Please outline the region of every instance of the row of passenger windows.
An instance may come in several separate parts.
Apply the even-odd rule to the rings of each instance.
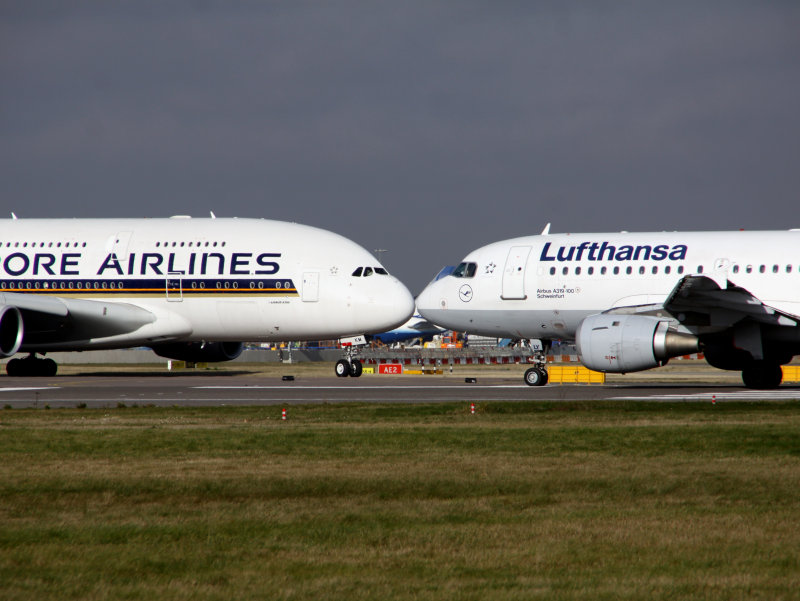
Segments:
[[[610,269],[606,266],[602,266],[596,271],[601,275],[605,275],[610,272],[614,275],[618,275],[624,271],[617,265]],[[580,275],[584,272],[580,265],[572,269],[573,275]],[[585,271],[586,275],[592,275],[596,272],[594,266],[588,266]],[[672,273],[671,265],[663,266],[661,273],[668,274]],[[630,275],[634,273],[633,266],[629,266],[624,269],[625,274]],[[684,274],[684,267],[681,265],[676,267],[675,272],[678,274]],[[562,275],[570,275],[570,268],[565,266],[561,270]],[[659,266],[653,266],[651,270],[651,274],[659,274]],[[643,266],[638,267],[638,274],[645,274],[647,269]],[[557,267],[550,267],[549,274],[556,275],[557,271]],[[697,273],[703,273],[703,267],[699,265]]]
[[[74,290],[89,289],[123,289],[123,282],[110,282],[106,281],[100,282],[85,282],[81,281],[73,282],[42,282],[38,281],[32,282],[10,281],[12,282],[0,282],[0,289],[5,290],[44,289]]]
[[[774,264],[771,268],[772,273],[780,273],[780,265]],[[762,264],[758,268],[758,272],[763,274],[767,272],[767,266]],[[755,270],[753,265],[748,265],[743,269],[747,273],[751,273]],[[786,264],[785,267],[785,273],[792,273],[794,266]],[[732,273],[740,273],[740,265],[734,265],[732,269]],[[800,265],[797,270],[800,272]]]
[[[0,247],[4,246],[9,248],[12,247],[19,248],[17,247],[28,248],[26,247],[35,248],[43,248],[47,247],[50,248],[54,247],[59,248],[63,247],[66,248],[71,248],[86,247],[87,243],[85,242],[52,242],[47,243],[43,242],[18,242],[0,242]]]
[[[28,290],[35,289],[80,290],[118,289],[124,289],[124,282],[104,281],[100,282],[96,281],[42,282],[38,281],[12,282],[0,282],[0,290]],[[289,289],[294,290],[291,280],[274,282],[254,281],[244,282],[227,280],[215,282],[214,288],[209,282],[201,281],[182,282],[184,290],[190,285],[192,289],[218,289],[238,289],[241,283],[243,288],[248,283],[250,289],[260,289],[269,288],[270,284],[276,289]],[[129,288],[137,288],[135,284]]]
[[[234,280],[235,281],[216,282],[216,289],[239,289],[239,282]],[[283,282],[279,281],[274,283],[274,289],[289,289],[294,290],[291,280]],[[261,281],[249,281],[249,289],[265,289],[265,282]],[[204,281],[196,282],[194,280],[191,284],[191,289],[206,289],[206,284]]]
[[[27,248],[54,248],[75,248],[88,246],[86,242],[30,242],[18,242],[0,242],[0,248],[4,247]],[[184,241],[180,242],[172,241],[174,242],[156,242],[155,246],[158,247],[215,247],[219,246],[226,247],[226,242],[209,241],[203,242]]]
[[[631,275],[636,271],[641,275],[647,273],[646,267],[642,265],[635,270],[632,266],[627,266],[624,270],[619,266],[615,266],[610,269],[605,266],[600,267],[597,271],[600,275],[605,275],[610,272],[614,275],[624,274]],[[672,266],[667,265],[660,269],[658,265],[653,265],[650,270],[651,274],[656,275],[660,273],[667,274],[672,274]],[[570,271],[574,275],[580,275],[584,272],[582,266],[576,266],[571,270],[566,266],[561,269],[561,275],[569,275]],[[748,274],[753,273],[756,269],[754,265],[745,265],[743,271]],[[768,272],[768,266],[762,264],[757,268],[758,273],[764,274]],[[592,275],[596,272],[594,266],[588,266],[585,271],[586,275]],[[738,264],[732,267],[731,272],[738,275],[742,270]],[[780,272],[780,266],[776,264],[771,266],[771,272],[776,274]],[[675,273],[680,274],[684,274],[684,266],[680,265],[675,268]],[[785,273],[789,274],[793,272],[793,265],[785,265]],[[694,273],[700,274],[704,274],[704,267],[700,264]],[[556,275],[558,270],[554,266],[549,269],[549,275]],[[800,272],[800,266],[797,271]]]
[[[381,275],[388,275],[388,272],[382,267],[357,267],[352,274],[353,277],[367,277],[373,275],[373,273]]]
[[[208,241],[204,242],[197,241],[196,243],[192,241],[187,242],[183,241],[179,242],[174,241],[172,242],[156,242],[155,246],[158,247],[202,247],[208,247],[210,246],[215,247],[219,246],[224,247],[226,246],[226,241],[218,242],[217,241],[211,242]]]
[[[611,274],[616,275],[622,274],[631,275],[636,272],[641,275],[647,274],[647,266],[641,265],[636,268],[629,266],[623,268],[619,266],[610,267],[602,266],[597,269],[593,266],[584,267],[578,266],[571,268],[567,266],[562,267],[560,271],[562,275],[580,275],[584,273],[588,275],[594,275],[596,271],[601,275]],[[769,271],[776,274],[781,271],[781,266],[776,264],[769,266],[762,264],[758,266],[751,265],[741,266],[735,263],[730,270],[734,275],[743,272],[749,274],[757,270],[757,272],[763,274]],[[461,263],[453,271],[451,275],[460,278],[473,278],[477,270],[477,263]],[[651,274],[656,275],[660,273],[667,275],[673,273],[673,265],[653,265],[649,270]],[[674,272],[678,274],[684,274],[684,265],[674,267]],[[793,273],[793,266],[788,264],[783,267],[786,274]],[[559,271],[557,267],[551,266],[549,270],[549,275],[556,275]],[[694,273],[700,274],[704,273],[704,267],[700,264]],[[487,274],[491,272],[487,266]],[[797,271],[800,272],[800,265]]]

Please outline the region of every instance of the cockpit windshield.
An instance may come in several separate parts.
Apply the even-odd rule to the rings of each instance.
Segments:
[[[360,266],[353,271],[352,276],[355,277],[366,277],[374,275],[372,274],[385,275],[389,275],[386,269],[382,267],[366,267]]]
[[[473,263],[461,262],[455,269],[452,273],[453,277],[462,278],[471,278],[475,275],[477,268],[477,264]]]
[[[452,274],[455,269],[455,266],[444,266],[440,271],[435,277],[433,281],[437,281],[443,278]]]

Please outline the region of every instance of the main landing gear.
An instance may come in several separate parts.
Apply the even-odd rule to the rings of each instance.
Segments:
[[[51,377],[56,375],[57,371],[57,365],[55,361],[51,359],[40,359],[35,356],[35,353],[31,353],[28,357],[21,359],[16,358],[9,361],[6,366],[7,376],[16,377]]]
[[[747,388],[758,389],[773,389],[778,388],[782,381],[783,373],[780,365],[766,361],[760,360],[754,360],[747,365],[742,371],[742,379],[744,384]]]

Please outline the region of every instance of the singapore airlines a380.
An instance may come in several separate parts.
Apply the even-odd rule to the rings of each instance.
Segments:
[[[36,358],[37,353],[107,349],[147,346],[163,357],[197,361],[224,361],[240,355],[244,341],[280,341],[342,338],[351,350],[363,342],[364,334],[383,332],[404,323],[414,311],[414,300],[405,286],[388,272],[371,253],[352,241],[328,231],[299,224],[266,220],[174,217],[166,219],[13,219],[0,221],[0,356],[9,357],[21,351],[30,356],[7,362],[8,375],[54,375],[58,366],[50,359]],[[350,351],[336,366],[337,376],[359,376],[363,367]]]

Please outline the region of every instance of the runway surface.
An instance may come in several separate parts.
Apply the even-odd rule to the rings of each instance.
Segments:
[[[464,378],[432,376],[367,376],[356,379],[329,377],[299,377],[293,381],[284,381],[279,377],[225,372],[212,375],[201,373],[188,375],[138,374],[107,374],[62,376],[51,378],[0,378],[0,407],[75,407],[83,404],[90,408],[142,405],[173,406],[278,405],[355,402],[382,403],[422,403],[443,402],[621,400],[675,401],[790,400],[800,399],[800,385],[784,385],[773,391],[755,391],[727,384],[712,384],[586,385],[550,385],[543,387],[528,387],[517,378],[478,377],[476,383],[467,383]]]

